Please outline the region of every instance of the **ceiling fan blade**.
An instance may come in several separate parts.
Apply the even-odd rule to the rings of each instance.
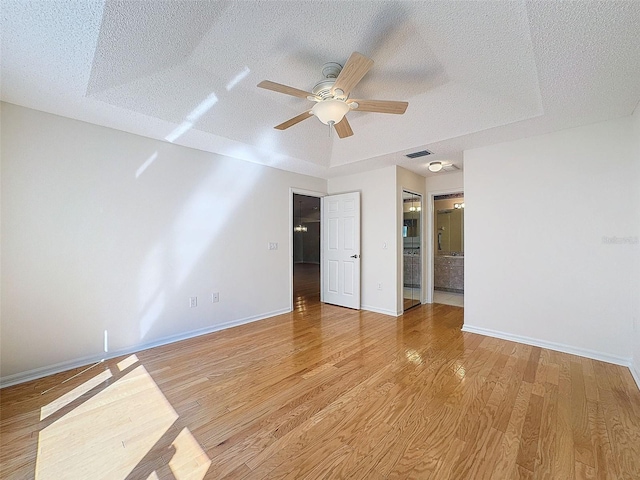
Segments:
[[[338,134],[339,138],[345,138],[353,135],[353,132],[349,123],[345,115],[340,122],[334,125],[335,130]]]
[[[313,96],[313,94],[291,87],[270,81],[264,80],[257,85],[258,87],[293,96],[306,99],[309,96]]]
[[[382,113],[397,114],[404,114],[408,106],[408,102],[377,100],[360,100],[356,99],[352,100],[350,98],[349,103],[356,102],[359,106],[353,109],[357,111]]]
[[[372,66],[374,61],[357,52],[353,52],[338,76],[332,90],[340,89],[347,95],[360,81]]]
[[[274,127],[276,129],[280,130],[284,130],[304,120],[313,116],[310,110],[303,113],[286,121],[281,124]]]

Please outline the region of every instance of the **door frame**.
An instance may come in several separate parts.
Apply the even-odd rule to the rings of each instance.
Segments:
[[[293,226],[295,217],[294,214],[294,194],[302,195],[319,198],[321,199],[320,205],[320,214],[321,216],[323,207],[322,202],[322,198],[329,194],[326,193],[298,188],[294,187],[289,187],[289,220],[288,224],[289,232],[289,293],[289,312],[293,311],[294,302],[293,295],[294,295],[293,288],[293,272],[294,264],[293,260],[294,238]],[[323,290],[322,288],[324,275],[323,270],[322,254],[323,242],[323,232],[322,221],[320,221],[320,286],[320,301],[323,302]]]
[[[402,235],[402,227],[404,224],[404,200],[403,195],[405,192],[409,194],[419,196],[421,200],[420,223],[420,253],[421,257],[420,261],[421,271],[420,304],[425,303],[425,270],[424,268],[425,262],[423,246],[425,243],[425,220],[424,216],[425,206],[425,195],[408,188],[401,187],[400,191],[401,195],[401,211],[402,217],[400,223],[401,228],[400,231],[400,262],[401,266],[400,271],[400,298],[402,307],[400,311],[404,314],[404,241]]]
[[[426,251],[428,256],[427,260],[427,274],[428,284],[425,290],[426,294],[425,303],[433,303],[434,285],[434,231],[435,227],[434,220],[435,211],[434,200],[435,196],[460,193],[464,194],[464,188],[456,188],[431,191],[427,192],[428,200],[428,208],[429,216],[427,222],[429,239],[427,243],[426,242],[427,247]]]

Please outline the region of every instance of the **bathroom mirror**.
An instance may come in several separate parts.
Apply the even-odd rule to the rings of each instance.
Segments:
[[[436,213],[436,254],[464,254],[464,208],[453,208],[451,209],[439,209]]]

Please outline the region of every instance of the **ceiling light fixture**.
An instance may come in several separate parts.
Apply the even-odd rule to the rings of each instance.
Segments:
[[[303,233],[308,231],[308,230],[307,226],[303,225],[301,219],[301,205],[302,201],[300,199],[299,204],[299,221],[298,225],[294,227],[294,232],[299,233]]]
[[[334,125],[339,123],[350,109],[349,105],[344,101],[336,99],[326,99],[315,104],[311,110],[311,111],[321,122],[327,125]]]
[[[438,161],[434,161],[429,163],[428,168],[431,172],[439,172],[443,167],[442,162]]]

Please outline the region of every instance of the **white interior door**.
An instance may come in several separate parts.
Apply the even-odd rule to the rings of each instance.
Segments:
[[[355,309],[360,309],[360,192],[354,192],[345,194],[325,196],[322,200],[322,214],[323,250],[322,254],[323,270],[323,283],[322,290],[324,302]]]

